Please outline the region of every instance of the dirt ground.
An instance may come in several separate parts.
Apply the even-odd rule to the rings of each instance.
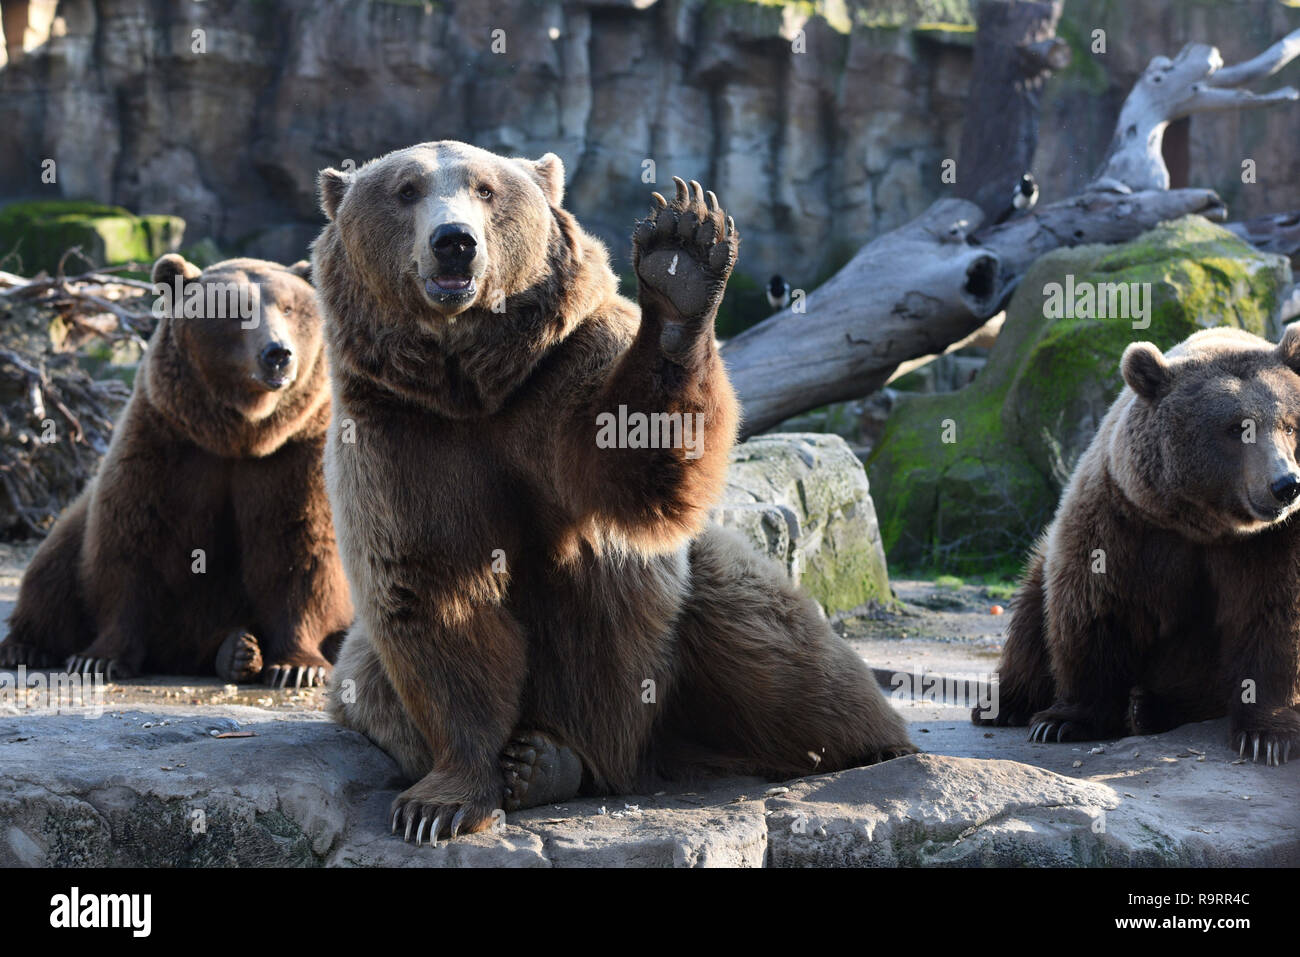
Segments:
[[[893,608],[874,608],[836,622],[834,628],[877,671],[918,673],[924,671],[963,676],[984,675],[994,670],[1004,640],[1009,604],[1002,590],[948,580],[894,579],[892,583],[898,602]],[[318,710],[325,706],[321,689],[280,690],[254,685],[229,685],[213,677],[182,676],[146,678],[112,684],[107,690],[106,706],[111,710],[129,705],[168,704],[240,704],[287,711]],[[23,571],[35,550],[36,543],[0,543],[0,636],[4,633]],[[1003,614],[990,613],[994,605],[1005,609]]]

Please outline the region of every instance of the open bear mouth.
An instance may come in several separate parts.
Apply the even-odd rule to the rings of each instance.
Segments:
[[[476,291],[475,277],[458,275],[441,276],[431,277],[425,281],[426,292],[432,297],[440,301],[466,298],[473,295]]]

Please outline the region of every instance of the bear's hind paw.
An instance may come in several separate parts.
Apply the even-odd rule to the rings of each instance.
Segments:
[[[253,635],[243,631],[233,631],[223,642],[216,653],[215,670],[218,677],[225,681],[235,683],[251,683],[256,681],[263,671],[263,662],[259,643]]]
[[[570,799],[579,793],[584,775],[581,761],[572,749],[558,745],[547,736],[539,732],[520,732],[504,746],[501,756],[501,766],[506,782],[504,809],[509,812]]]

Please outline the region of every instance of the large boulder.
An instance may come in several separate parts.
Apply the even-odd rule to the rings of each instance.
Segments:
[[[1231,324],[1272,339],[1279,333],[1277,318],[1281,294],[1291,285],[1290,265],[1284,258],[1260,253],[1204,218],[1192,216],[1160,226],[1120,246],[1091,245],[1059,250],[1042,258],[1028,271],[1009,305],[1005,324],[985,368],[971,385],[952,393],[906,397],[894,411],[868,462],[885,548],[892,564],[957,573],[1013,574],[1030,544],[1051,516],[1061,489],[1121,386],[1118,359],[1130,341],[1149,340],[1166,349],[1201,328]],[[1101,303],[1111,306],[1106,284],[1134,284],[1145,292],[1143,316],[1131,305],[1124,316],[1100,318]],[[1090,314],[1079,297],[1100,290]]]
[[[79,247],[84,258],[73,258],[65,270],[70,273],[84,271],[86,259],[95,266],[137,262],[150,266],[160,255],[180,249],[186,224],[180,217],[169,215],[136,215],[123,208],[95,203],[61,200],[43,200],[13,203],[0,210],[0,253],[15,257],[4,266],[10,271],[31,275],[43,270],[53,275],[67,250]]]
[[[871,601],[890,598],[886,561],[866,473],[846,442],[839,435],[809,434],[762,434],[734,448],[723,501],[714,514],[719,523],[746,535],[755,547],[782,564],[795,582],[818,601],[829,615],[849,611]]]

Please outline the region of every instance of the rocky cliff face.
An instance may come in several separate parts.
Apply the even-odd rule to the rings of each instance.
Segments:
[[[569,170],[569,206],[623,258],[632,219],[645,209],[647,193],[676,175],[698,178],[720,193],[746,236],[734,290],[765,312],[756,284],[778,270],[798,286],[813,286],[867,239],[910,218],[947,189],[938,176],[942,159],[956,155],[969,77],[969,0],[829,0],[819,4],[740,0],[525,0],[420,2],[368,0],[29,0],[26,53],[0,69],[0,200],[20,196],[87,198],[186,218],[188,242],[211,236],[226,248],[287,260],[299,258],[320,224],[314,194],[315,172],[426,139],[452,137],[515,155],[561,154]],[[1119,102],[1148,59],[1193,39],[1218,43],[1229,62],[1255,53],[1300,22],[1300,12],[1269,0],[1218,2],[1071,0],[1061,30],[1075,46],[1075,65],[1047,90],[1039,161],[1044,198],[1062,196],[1091,173],[1104,150]],[[1300,156],[1288,148],[1300,118],[1285,108],[1196,119],[1190,131],[1189,178],[1224,190],[1238,216],[1300,206]],[[1259,185],[1241,185],[1242,149],[1258,162]],[[1106,29],[1107,53],[1090,53],[1091,30]],[[56,162],[57,183],[42,183],[42,162]],[[5,2],[6,25],[22,2]]]
[[[181,3],[165,0],[63,0],[53,12],[36,2],[30,19],[48,21],[48,35],[0,73],[0,195],[92,197],[144,211],[178,213],[189,222],[188,241],[211,235],[222,244],[284,259],[297,258],[318,227],[315,172],[427,139],[456,137],[508,154],[560,153],[569,171],[569,206],[622,257],[633,219],[673,175],[698,178],[719,192],[744,229],[741,271],[761,281],[775,270],[809,286],[872,234],[908,219],[937,193],[939,160],[955,150],[970,51],[940,40],[945,31],[851,30],[791,8],[742,2],[580,0],[575,2],[416,3],[297,0]],[[41,161],[57,161],[58,186],[41,184]],[[792,41],[801,29],[805,52],[795,53]]]

